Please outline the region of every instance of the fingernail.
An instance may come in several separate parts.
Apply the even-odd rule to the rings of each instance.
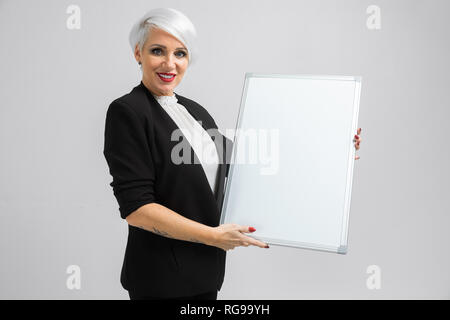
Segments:
[[[269,246],[267,245],[263,248],[269,248]]]
[[[252,232],[256,231],[256,229],[252,227],[249,227],[249,231]]]
[[[356,137],[354,138],[359,139],[359,136],[357,135],[354,136]]]

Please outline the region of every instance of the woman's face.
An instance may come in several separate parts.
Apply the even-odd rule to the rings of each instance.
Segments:
[[[142,81],[147,88],[154,94],[159,96],[164,95],[173,95],[174,88],[181,82],[188,65],[188,52],[185,46],[176,38],[162,29],[150,27],[149,35],[140,53],[138,44],[135,49],[135,56],[136,60],[141,62],[143,75]],[[166,73],[174,75],[172,78],[164,79],[159,73]]]

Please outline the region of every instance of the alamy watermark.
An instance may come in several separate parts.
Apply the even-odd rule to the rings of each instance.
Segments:
[[[80,290],[81,288],[81,268],[77,265],[69,265],[66,270],[66,273],[70,275],[66,278],[66,287],[70,290],[75,290],[73,289]]]
[[[217,150],[218,154],[218,163],[237,164],[246,164],[255,165],[259,167],[261,175],[273,175],[278,174],[280,154],[280,148],[279,129],[226,129],[225,137],[237,136],[236,156],[232,157],[232,152],[234,147],[225,148],[225,152],[222,144],[226,142],[222,134],[216,129],[209,129],[202,132],[200,137],[196,132],[193,137],[188,131],[177,128],[172,133],[171,140],[179,142],[171,149],[171,161],[175,164],[191,164],[196,163],[211,164],[217,157],[212,156]],[[192,147],[197,157],[191,158],[191,152]],[[215,143],[202,143],[210,139]]]
[[[72,5],[74,4],[67,6],[66,13],[71,15],[66,19],[66,25],[67,29],[72,30],[77,30],[81,29],[81,10],[79,6],[77,5]]]
[[[381,29],[381,10],[379,6],[373,5],[367,6],[366,13],[371,15],[367,17],[366,25],[369,30],[377,30]]]
[[[366,279],[366,285],[369,290],[372,290],[377,289],[377,290],[381,289],[381,268],[377,265],[371,265],[367,267],[366,272],[366,273],[371,275]]]

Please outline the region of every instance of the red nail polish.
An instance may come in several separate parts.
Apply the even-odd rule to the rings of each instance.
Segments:
[[[359,136],[357,135],[354,136],[356,137],[354,138],[359,139]]]
[[[266,244],[265,248],[269,248],[268,244],[267,246]]]
[[[249,231],[252,232],[256,231],[256,229],[252,227],[249,227]]]

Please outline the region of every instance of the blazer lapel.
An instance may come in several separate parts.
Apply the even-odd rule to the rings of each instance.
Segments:
[[[191,155],[193,155],[195,159],[193,166],[193,170],[197,169],[199,173],[198,174],[203,177],[204,184],[207,184],[207,189],[211,191],[212,196],[216,201],[220,213],[223,196],[223,185],[226,173],[226,167],[224,164],[225,138],[220,133],[213,123],[209,124],[207,120],[193,108],[191,108],[190,103],[186,101],[183,97],[175,93],[179,103],[183,105],[198,123],[199,122],[208,133],[214,142],[219,156],[219,161],[218,170],[214,193],[211,189],[205,172],[194,150],[191,145]],[[144,91],[149,103],[155,105],[166,117],[174,129],[179,129],[177,125],[169,115],[148,90],[142,82],[139,85]],[[184,141],[189,144],[189,142],[181,131]],[[208,132],[209,128],[213,132]],[[216,139],[216,137],[220,137],[222,139]]]
[[[224,136],[220,133],[217,127],[212,124],[207,123],[197,111],[196,109],[190,107],[188,103],[181,97],[175,93],[176,96],[180,103],[185,107],[195,120],[201,124],[205,131],[207,131],[211,138],[214,142],[218,153],[219,161],[218,170],[214,192],[214,196],[217,202],[219,211],[221,210],[221,203],[223,199],[223,192],[226,173],[225,156],[224,158],[226,149],[225,140]]]

